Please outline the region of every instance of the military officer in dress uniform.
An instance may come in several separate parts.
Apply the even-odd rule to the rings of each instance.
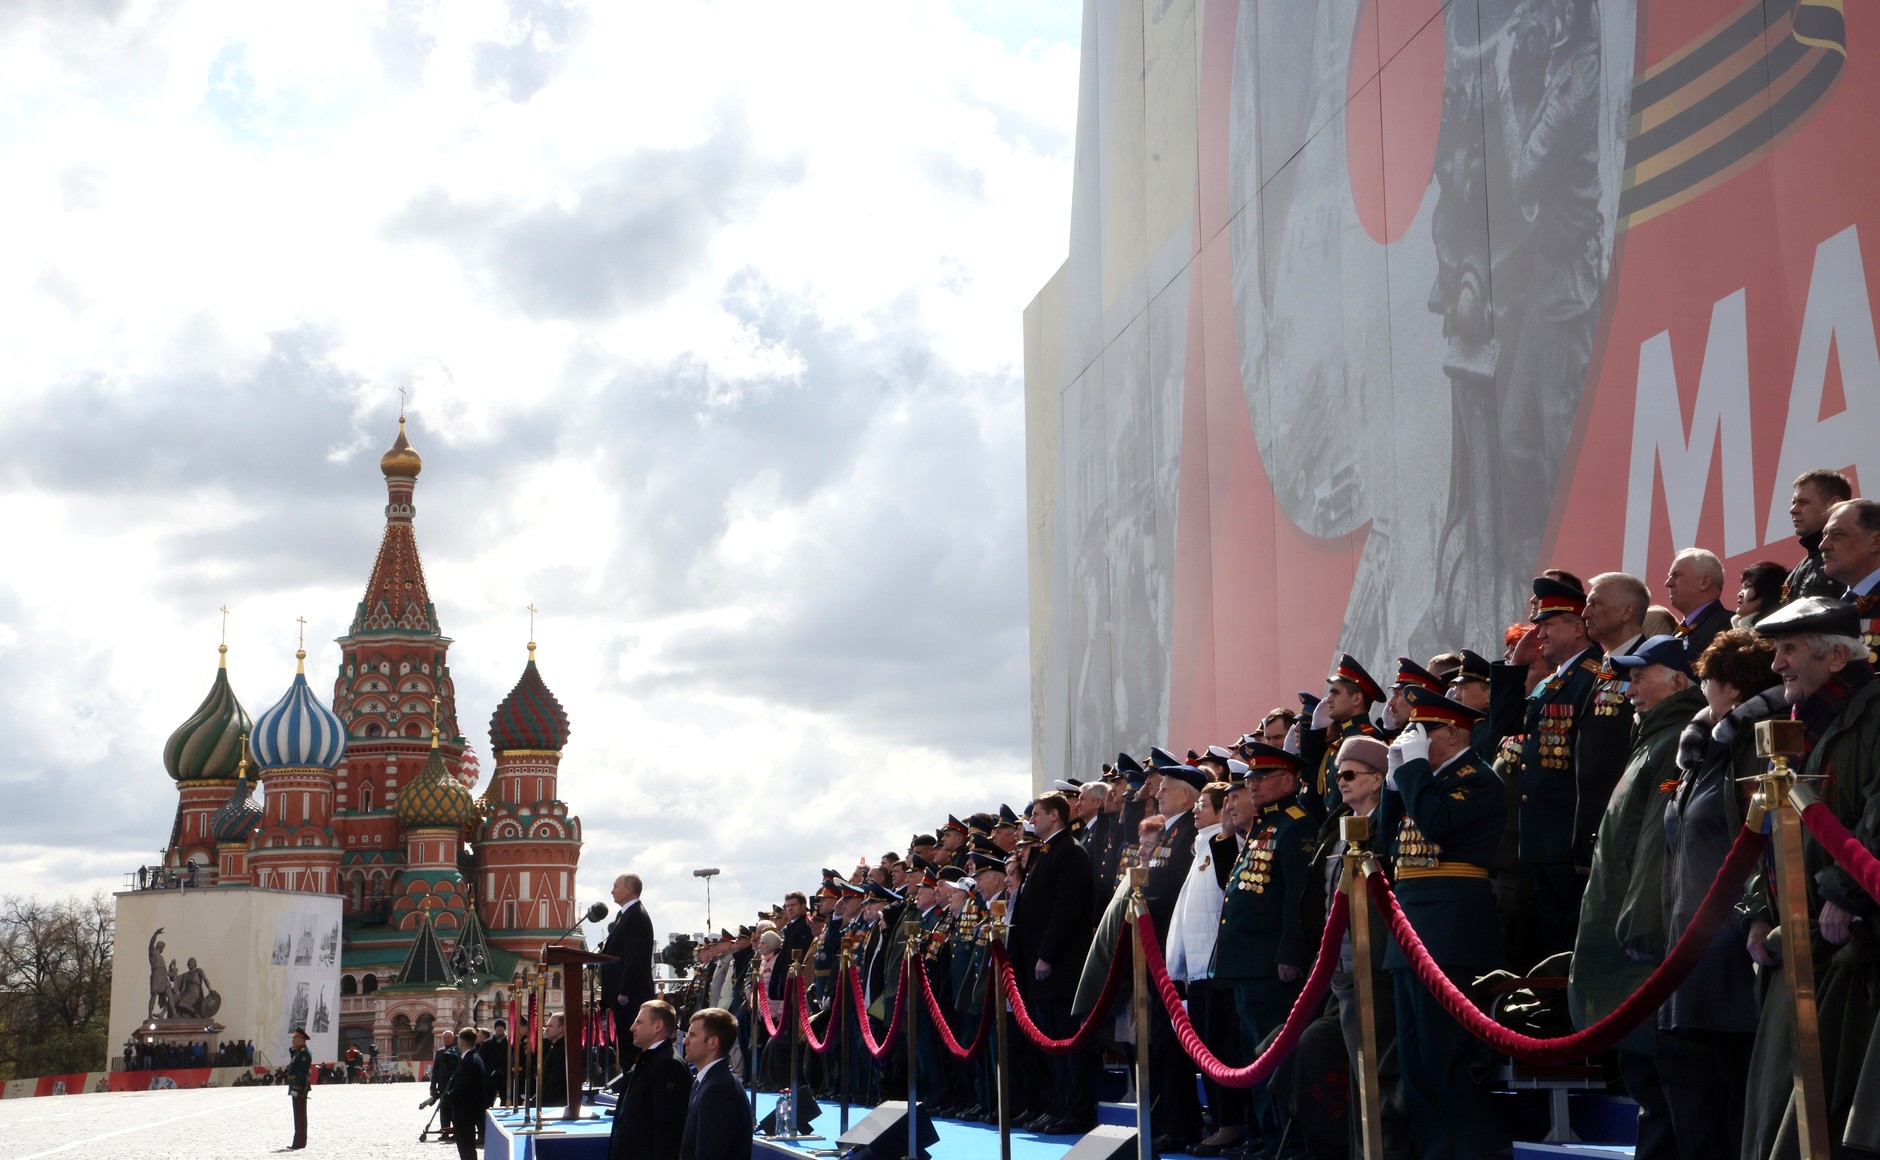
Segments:
[[[1407,718],[1407,711],[1402,698],[1402,690],[1413,683],[1439,694],[1446,693],[1447,683],[1408,657],[1400,656],[1397,660],[1397,675],[1389,690],[1384,712],[1384,726],[1389,729],[1400,729]],[[1332,766],[1336,767],[1336,755],[1334,751]]]
[[[1504,788],[1500,779],[1479,760],[1470,737],[1480,712],[1419,687],[1406,691],[1409,722],[1389,751],[1389,770],[1378,814],[1380,842],[1393,867],[1394,886],[1401,908],[1434,960],[1466,994],[1481,971],[1494,965],[1500,950],[1489,872],[1504,825]],[[1478,1160],[1495,1155],[1500,1144],[1495,1115],[1470,1064],[1477,1054],[1473,1040],[1428,991],[1394,941],[1383,964],[1393,977],[1400,1074],[1420,1155],[1433,1160]]]
[[[1512,663],[1496,664],[1491,697],[1497,738],[1522,734],[1519,786],[1519,856],[1532,870],[1540,955],[1547,956],[1572,949],[1585,877],[1573,858],[1581,794],[1573,758],[1581,727],[1588,716],[1603,654],[1588,638],[1583,615],[1587,598],[1579,586],[1544,575],[1533,580],[1535,626],[1516,648]],[[1525,651],[1535,648],[1554,671],[1522,699],[1528,661]],[[1589,808],[1603,809],[1603,799]]]
[[[1266,1035],[1283,1023],[1301,988],[1319,941],[1322,908],[1315,903],[1312,858],[1317,825],[1298,800],[1301,757],[1257,741],[1245,747],[1250,805],[1255,814],[1244,845],[1228,877],[1210,978],[1231,983],[1240,1024],[1242,1054],[1250,1058]],[[1251,1091],[1247,1151],[1256,1155],[1261,1146],[1277,1148],[1285,1130],[1284,1111],[1263,1085]]]
[[[1383,689],[1350,654],[1342,654],[1326,682],[1326,694],[1313,708],[1309,725],[1301,729],[1299,753],[1309,780],[1299,798],[1317,822],[1338,805],[1340,800],[1335,781],[1335,756],[1343,740],[1353,735],[1382,736],[1369,717],[1373,705],[1386,699]]]
[[[1634,708],[1626,694],[1627,674],[1606,658],[1629,654],[1644,642],[1643,618],[1650,605],[1649,591],[1641,580],[1620,571],[1597,575],[1589,582],[1582,616],[1589,640],[1604,652],[1584,717],[1579,722],[1574,749],[1576,795],[1572,855],[1574,867],[1590,872],[1596,836],[1613,792],[1631,756],[1634,745]],[[1522,969],[1532,964],[1509,964]]]

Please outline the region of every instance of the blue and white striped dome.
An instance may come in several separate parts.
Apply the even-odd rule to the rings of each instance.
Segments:
[[[257,717],[249,741],[251,750],[260,769],[336,767],[345,753],[345,735],[343,725],[336,715],[315,697],[302,671],[297,674],[287,693],[275,704]]]

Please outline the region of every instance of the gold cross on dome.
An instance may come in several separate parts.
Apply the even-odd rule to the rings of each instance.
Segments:
[[[226,645],[226,632],[228,619],[231,609],[225,604],[219,608],[222,617],[221,626],[221,638],[219,643],[224,646]]]
[[[400,396],[400,403],[399,416],[401,420],[404,418],[406,408],[407,394],[407,387],[401,386],[397,389]]]
[[[298,641],[297,648],[304,650],[304,635],[305,627],[308,622],[304,616],[295,618],[299,627],[298,632]]]
[[[526,606],[530,616],[530,623],[529,636],[532,641],[535,634],[534,629],[535,621],[535,617],[538,611],[537,606],[532,602]]]

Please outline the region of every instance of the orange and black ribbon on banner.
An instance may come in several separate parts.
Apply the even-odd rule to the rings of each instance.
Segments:
[[[1618,208],[1619,228],[1632,227],[1686,203],[1756,162],[1810,118],[1832,90],[1841,73],[1847,54],[1843,0],[1749,0],[1711,29],[1634,79],[1625,172]]]

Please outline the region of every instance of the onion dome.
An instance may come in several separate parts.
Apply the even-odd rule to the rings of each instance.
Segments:
[[[285,696],[258,717],[249,744],[260,769],[299,768],[335,768],[345,753],[345,730],[339,718],[314,695],[304,675],[305,650],[297,650],[297,675]]]
[[[208,830],[218,843],[246,844],[251,834],[262,818],[263,809],[251,796],[245,757],[238,766],[237,783],[229,799],[210,816]]]
[[[468,790],[473,790],[480,780],[480,759],[472,744],[466,743],[461,751],[456,775],[459,782]]]
[[[244,739],[252,727],[250,719],[236,698],[228,680],[226,666],[227,645],[221,645],[218,650],[221,656],[214,683],[202,702],[186,721],[176,729],[165,743],[163,758],[168,774],[176,781],[222,780],[235,777],[244,756]]]
[[[399,792],[394,807],[395,818],[406,828],[435,828],[460,829],[477,819],[476,806],[470,794],[449,772],[438,747],[438,732],[434,726],[430,755],[417,777]]]
[[[398,477],[415,478],[422,470],[422,459],[409,443],[405,431],[405,417],[401,414],[399,418],[399,433],[393,445],[381,458],[381,471],[387,477]]]
[[[558,752],[565,748],[569,730],[569,722],[565,711],[541,678],[534,659],[535,642],[528,644],[529,659],[517,684],[499,705],[492,717],[490,731],[493,749],[498,752],[509,750],[541,750]]]

